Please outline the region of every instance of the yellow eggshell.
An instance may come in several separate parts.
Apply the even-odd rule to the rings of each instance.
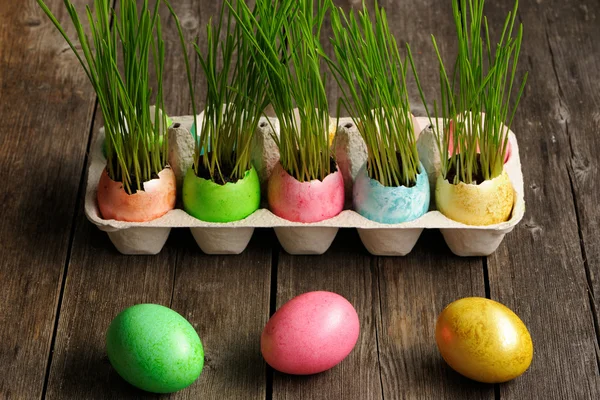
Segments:
[[[530,334],[526,327],[519,317],[508,308],[497,302],[484,298],[472,297],[458,300],[447,306],[438,317],[436,328],[436,341],[440,352],[445,361],[457,372],[471,379],[486,383],[495,383],[506,382],[519,376],[527,370],[531,363],[533,355],[533,346]]]
[[[331,146],[335,137],[337,130],[336,119],[331,118],[330,121],[328,132],[328,142],[329,146]]]
[[[510,217],[514,201],[514,191],[507,173],[503,171],[500,175],[493,179],[485,181],[479,185],[460,182],[453,185],[440,175],[437,180],[435,197],[437,209],[443,214],[452,220],[469,225],[490,225],[507,221]]]

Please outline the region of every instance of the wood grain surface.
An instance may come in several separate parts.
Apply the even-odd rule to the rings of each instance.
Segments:
[[[594,0],[571,1],[541,0],[520,3],[519,20],[526,26],[519,73],[529,70],[530,79],[513,127],[519,141],[525,181],[527,211],[524,219],[490,258],[460,258],[451,254],[438,231],[425,231],[413,252],[405,257],[373,257],[366,252],[354,230],[341,230],[331,249],[323,256],[289,256],[277,243],[272,230],[257,230],[246,252],[238,256],[206,256],[198,248],[188,230],[174,230],[160,255],[132,257],[119,255],[106,236],[85,219],[82,207],[87,145],[102,124],[101,114],[95,111],[95,96],[74,56],[33,0],[0,2],[0,202],[2,208],[0,226],[0,399],[90,399],[159,397],[138,390],[125,383],[110,366],[105,352],[105,333],[112,319],[124,308],[137,303],[153,302],[169,306],[187,318],[199,333],[206,350],[205,370],[196,384],[168,397],[199,399],[600,399],[600,362],[598,318],[600,283],[600,182],[598,154],[600,141],[600,4]],[[436,316],[450,301],[467,296],[486,296],[510,306],[531,330],[535,351],[532,368],[514,382],[498,385],[477,384],[453,372],[440,357],[433,338]],[[345,296],[358,310],[362,330],[356,347],[346,360],[325,374],[295,378],[271,370],[260,356],[260,334],[271,313],[294,296],[312,290],[330,290]],[[433,33],[449,61],[456,48],[450,1],[422,0],[415,1],[381,0],[399,44],[410,43],[428,100],[439,94],[436,58],[429,36]],[[163,12],[164,34],[167,46],[166,104],[169,115],[189,114],[191,110],[182,54],[173,21]],[[189,42],[198,36],[202,46],[207,21],[218,12],[222,1],[182,0],[173,2]],[[491,25],[501,24],[512,2],[487,0],[486,13]],[[193,58],[193,70],[199,107],[203,106],[205,84]],[[409,82],[412,106],[416,115],[424,115],[414,84]],[[68,19],[61,0],[46,1],[62,22]],[[327,84],[332,113],[339,93],[332,80]],[[334,0],[345,9],[361,6],[360,0]],[[79,10],[92,0],[75,0]]]
[[[34,1],[16,2],[2,1],[0,5],[0,147],[0,203],[2,207],[0,222],[0,363],[1,367],[0,398],[38,398],[42,392],[55,324],[57,306],[72,237],[72,228],[84,165],[84,159],[95,100],[95,96],[76,60]],[[68,19],[61,1],[53,0],[48,3],[62,22]],[[76,6],[82,6],[85,1],[75,1]]]
[[[586,272],[578,230],[577,212],[572,191],[573,179],[573,164],[579,162],[570,145],[571,138],[598,136],[598,129],[591,129],[592,114],[581,103],[581,92],[575,85],[576,79],[565,77],[577,72],[579,61],[571,60],[582,40],[589,40],[579,26],[594,26],[593,21],[586,21],[581,7],[574,2],[546,1],[524,3],[519,14],[520,19],[527,23],[523,47],[522,66],[530,72],[530,80],[513,129],[518,134],[525,183],[527,212],[523,221],[505,240],[498,252],[489,258],[489,281],[491,297],[513,309],[529,327],[534,344],[535,353],[531,368],[523,377],[499,388],[502,399],[522,399],[534,393],[539,398],[559,398],[589,399],[600,398],[600,383],[597,360],[598,345],[589,295],[593,295],[586,279]],[[508,12],[509,6],[499,2],[488,7],[488,13],[498,18]],[[598,4],[590,2],[589,8],[599,10]]]
[[[343,362],[329,371],[313,376],[291,376],[274,371],[273,378],[272,399],[357,399],[382,399],[382,394],[378,359],[376,323],[379,311],[379,294],[377,289],[376,260],[360,245],[357,231],[344,229],[339,232],[331,248],[323,256],[290,256],[281,249],[278,260],[276,304],[278,308],[296,296],[309,291],[323,290],[337,293],[345,297],[356,308],[360,321],[360,335],[355,348]]]
[[[459,259],[448,250],[440,233],[436,231],[426,231],[411,254],[403,258],[381,258],[378,264],[381,307],[381,317],[378,323],[380,360],[385,399],[494,399],[494,386],[475,383],[461,376],[448,367],[439,354],[435,340],[435,326],[437,315],[451,302],[460,298],[473,296],[486,297],[484,274],[480,258]]]
[[[248,249],[240,256],[207,256],[202,254],[189,233],[185,232],[187,242],[182,240],[183,249],[179,254],[172,306],[192,323],[197,330],[205,348],[205,365],[199,381],[188,389],[177,394],[174,398],[205,399],[225,399],[254,400],[265,399],[267,388],[266,364],[260,353],[260,335],[269,317],[272,261],[272,246],[275,240],[274,233],[268,229],[255,233]]]
[[[202,254],[186,229],[173,232],[167,245],[159,255],[150,257],[124,257],[117,253],[102,233],[88,223],[81,211],[78,218],[72,258],[68,268],[54,355],[47,391],[47,398],[100,399],[144,396],[144,393],[129,386],[111,368],[105,353],[105,334],[112,319],[124,308],[139,303],[156,303],[171,307],[183,315],[197,329],[206,349],[206,363],[202,377],[196,385],[173,396],[177,398],[213,398],[262,399],[266,390],[265,365],[261,358],[256,337],[268,319],[272,252],[269,239],[254,246],[239,257],[211,257]],[[191,110],[183,61],[175,25],[167,13],[163,12],[168,59],[165,75],[165,86],[170,88],[167,92],[167,111],[172,115],[187,114]],[[221,6],[216,3],[198,9],[195,1],[181,1],[174,5],[187,37],[191,42],[198,31]],[[255,242],[260,240],[260,235],[256,235]]]

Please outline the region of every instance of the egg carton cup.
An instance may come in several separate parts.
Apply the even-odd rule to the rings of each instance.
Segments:
[[[178,195],[178,207],[159,218],[148,222],[127,222],[102,219],[96,199],[98,181],[106,162],[101,150],[104,133],[102,129],[96,138],[91,151],[85,202],[85,210],[87,218],[102,231],[106,231],[116,248],[123,254],[158,254],[165,243],[172,228],[189,228],[202,251],[208,254],[239,254],[247,247],[255,228],[273,228],[280,243],[286,252],[293,254],[323,254],[330,246],[340,228],[356,228],[363,244],[371,254],[385,256],[402,256],[408,254],[413,248],[424,229],[440,229],[447,244],[453,253],[460,256],[487,256],[495,251],[504,237],[522,219],[525,209],[523,180],[516,136],[510,131],[511,156],[505,166],[515,192],[515,200],[511,217],[507,222],[486,226],[470,226],[452,220],[435,210],[435,201],[431,203],[430,211],[418,219],[398,224],[385,224],[372,221],[351,210],[352,186],[355,178],[367,159],[366,147],[351,117],[338,120],[337,130],[332,147],[345,182],[346,209],[334,218],[314,223],[303,223],[293,222],[277,217],[266,208],[261,208],[243,220],[227,223],[214,223],[201,221],[183,212]],[[177,178],[179,194],[184,175],[193,162],[194,140],[190,132],[194,116],[173,117],[173,124],[169,130],[170,155],[169,162]],[[271,172],[280,157],[271,132],[279,130],[277,120],[272,118],[262,118],[254,138],[252,159],[264,190]],[[435,145],[435,138],[427,118],[416,118],[417,125],[426,128],[419,132],[417,143],[421,160],[429,175],[433,199],[435,192],[435,182],[440,166],[440,158]],[[266,191],[262,191],[263,207],[266,200]],[[197,118],[200,125],[202,118],[201,113]]]

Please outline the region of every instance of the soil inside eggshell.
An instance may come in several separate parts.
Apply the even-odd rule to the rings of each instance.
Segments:
[[[210,171],[206,168],[202,162],[198,167],[198,171],[196,175],[200,178],[212,181],[217,184],[221,185],[225,185],[227,183],[236,183],[240,178],[231,176],[233,171],[233,166],[228,164],[224,164],[220,165],[220,174],[215,170],[214,176],[211,176]],[[205,157],[211,157],[212,153],[208,153]],[[235,159],[234,155],[231,159]]]
[[[476,164],[480,167],[475,171],[473,171],[473,182],[464,182],[466,183],[482,184],[485,180],[483,176],[480,161],[480,153],[475,155],[476,160]],[[455,161],[451,163],[452,167],[448,171],[446,175],[446,179],[450,182],[454,182],[454,180],[457,174],[456,166],[461,156],[459,153],[458,155],[454,156]]]

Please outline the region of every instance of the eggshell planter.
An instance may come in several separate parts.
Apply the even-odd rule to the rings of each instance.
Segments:
[[[244,177],[236,182],[228,182],[223,185],[214,182],[197,176],[191,167],[184,178],[182,194],[184,211],[200,220],[208,222],[224,223],[242,220],[257,210],[260,204],[260,185],[257,173],[254,168],[247,171]],[[191,228],[192,234],[203,251],[208,254],[237,254],[243,251],[251,238],[254,228],[244,229],[220,228],[222,229]],[[207,240],[212,237],[217,237],[221,240]]]
[[[402,186],[390,187],[382,185],[379,181],[369,178],[366,165],[360,170],[353,187],[353,194],[354,210],[363,216],[373,221],[388,224],[396,224],[414,220],[424,215],[427,211],[430,199],[430,191],[427,173],[421,164],[416,184],[411,187]]]
[[[97,189],[97,202],[100,214],[107,219],[120,221],[126,223],[144,223],[163,216],[175,207],[176,199],[176,188],[175,175],[168,166],[158,174],[158,178],[143,183],[144,190],[140,190],[133,194],[126,193],[121,182],[116,182],[109,177],[106,168],[102,170]],[[164,245],[170,232],[170,227],[149,229],[137,228],[130,228],[122,230],[107,230],[109,237],[117,249],[124,254],[158,254]]]
[[[97,185],[106,162],[101,151],[102,129],[96,138],[91,151],[85,209],[88,219],[102,230],[107,231],[118,249],[125,254],[150,254],[159,251],[171,228],[190,228],[202,250],[211,254],[236,254],[244,250],[255,228],[259,227],[274,228],[278,238],[284,249],[293,254],[321,254],[327,251],[339,228],[357,228],[365,248],[374,255],[393,256],[409,254],[424,229],[440,229],[450,249],[459,256],[485,256],[494,252],[504,237],[522,218],[525,210],[523,181],[517,140],[513,133],[509,132],[510,156],[505,164],[505,170],[512,187],[514,201],[510,218],[505,222],[492,225],[468,225],[452,220],[436,210],[434,190],[440,168],[440,159],[427,118],[416,118],[419,126],[425,127],[418,136],[417,144],[421,161],[430,183],[430,210],[418,218],[406,222],[386,223],[373,221],[352,210],[353,190],[361,169],[365,164],[367,158],[366,147],[351,118],[341,118],[332,145],[339,171],[343,178],[345,197],[344,210],[333,217],[316,222],[298,222],[277,216],[263,203],[261,208],[242,220],[222,223],[202,221],[186,213],[181,204],[161,217],[148,222],[127,222],[102,219],[96,199]],[[273,138],[279,128],[277,120],[264,118],[260,122],[252,144],[252,161],[257,173],[262,191],[262,200],[267,199],[269,178],[277,167],[279,156]],[[169,130],[169,163],[175,175],[178,187],[182,187],[186,174],[192,164],[194,144],[190,132],[193,116],[173,117],[173,124]],[[202,113],[198,118],[199,124],[203,118]]]
[[[307,224],[326,220],[336,216],[344,209],[344,187],[343,176],[339,170],[333,171],[322,180],[313,180],[309,182],[300,182],[283,169],[280,163],[276,163],[268,182],[268,199],[269,209],[277,216],[291,222],[307,223]],[[322,254],[329,248],[337,233],[338,229],[334,227],[317,229],[309,227],[276,227],[275,232],[283,248],[290,254]]]
[[[500,175],[495,178],[483,182],[479,184],[466,184],[462,182],[454,185],[440,175],[437,180],[436,193],[436,202],[438,210],[451,219],[468,225],[491,225],[507,221],[510,216],[514,202],[514,194],[507,173],[503,171]]]
[[[98,206],[104,219],[112,219],[127,222],[147,222],[162,216],[175,207],[176,199],[176,190],[175,175],[169,166],[158,173],[158,178],[142,183],[143,190],[139,190],[132,194],[128,194],[123,187],[123,183],[112,180],[104,168],[99,181],[97,193]]]
[[[427,213],[430,201],[430,189],[426,169],[421,165],[416,184],[412,187],[401,186],[395,187],[386,187],[376,180],[369,178],[365,164],[358,173],[353,188],[354,210],[364,217],[372,221],[385,224],[398,224],[415,220]],[[371,253],[383,255],[405,255],[411,251],[422,232],[423,228],[394,231],[383,229],[363,229],[359,227],[358,232],[364,245]]]
[[[329,174],[322,180],[314,180],[307,182],[301,182],[292,176],[278,163],[273,170],[268,183],[268,201],[270,210],[276,215],[289,221],[306,223],[319,222],[336,216],[343,210],[344,202],[344,187],[342,174],[337,170]]]

